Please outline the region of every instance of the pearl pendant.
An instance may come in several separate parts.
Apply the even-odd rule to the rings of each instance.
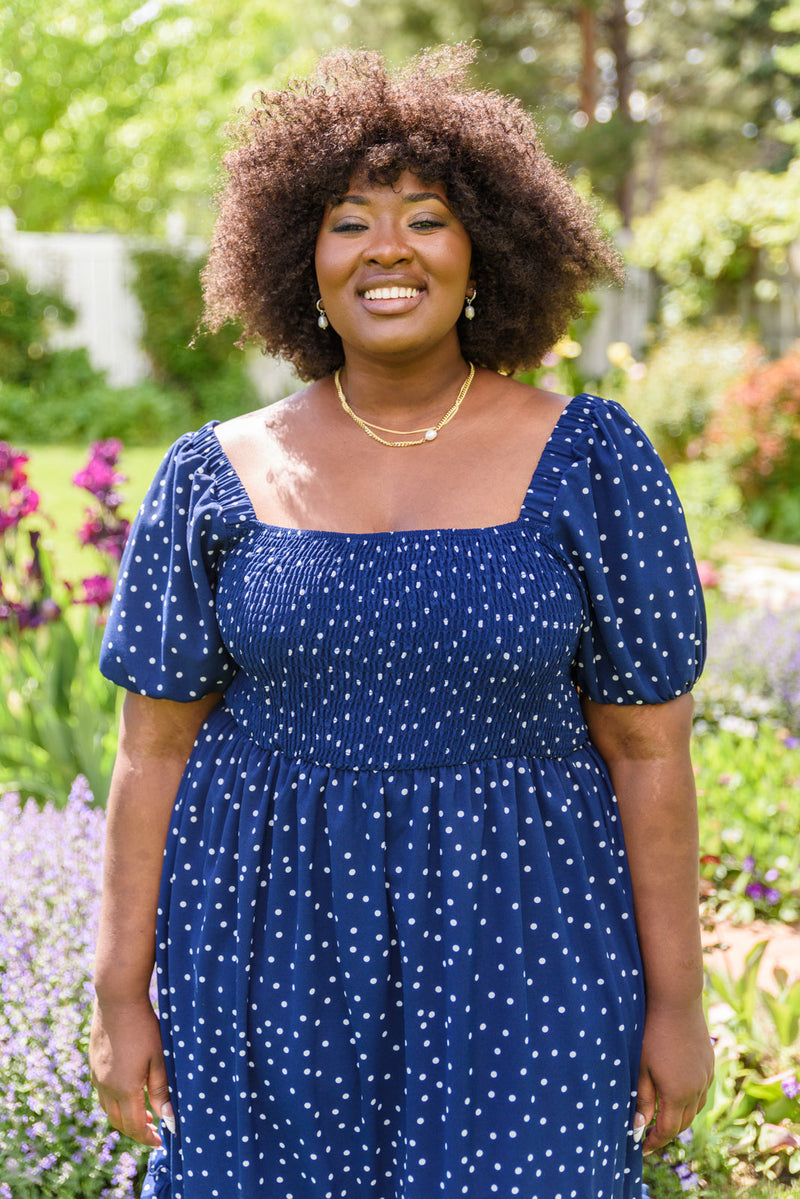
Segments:
[[[424,437],[425,440],[430,442],[437,438],[438,434],[436,429],[431,428],[426,431]]]

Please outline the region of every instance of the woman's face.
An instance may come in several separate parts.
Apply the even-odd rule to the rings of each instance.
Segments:
[[[425,182],[406,170],[393,185],[372,185],[356,176],[350,182],[347,194],[327,209],[316,242],[315,265],[321,298],[330,323],[342,339],[345,353],[356,351],[372,356],[403,359],[438,346],[449,338],[457,348],[456,322],[463,308],[466,292],[471,289],[471,243],[465,228],[450,209],[443,184]]]

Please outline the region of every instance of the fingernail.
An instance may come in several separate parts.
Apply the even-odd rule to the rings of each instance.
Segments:
[[[176,1130],[176,1122],[171,1104],[166,1104],[162,1107],[161,1114],[161,1119],[171,1134],[175,1136]]]
[[[637,1112],[634,1118],[633,1138],[636,1144],[640,1144],[644,1138],[646,1131],[646,1120],[642,1113]]]

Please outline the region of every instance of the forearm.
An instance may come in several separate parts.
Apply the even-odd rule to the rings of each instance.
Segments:
[[[183,767],[168,761],[151,760],[138,764],[122,753],[117,760],[109,796],[102,903],[95,966],[95,987],[101,1001],[136,999],[147,993],[154,962],[156,913],[164,849],[170,817]]]
[[[618,801],[632,883],[636,921],[645,972],[648,1002],[669,1008],[697,1002],[702,992],[703,970],[699,922],[698,831],[695,784],[689,751],[693,705],[690,695],[655,707],[611,708],[586,702],[585,707],[592,737],[607,765]]]
[[[618,801],[632,883],[638,935],[643,960],[648,1005],[676,1009],[700,1001],[703,984],[703,965],[698,909],[699,883],[697,814],[693,773],[687,752],[682,760],[635,761],[620,760],[609,767]]]
[[[218,697],[185,706],[128,695],[123,711],[118,752],[109,793],[104,868],[103,894],[95,964],[95,985],[100,1003],[136,1002],[147,995],[154,962],[157,906],[164,849],[176,793],[198,728]]]

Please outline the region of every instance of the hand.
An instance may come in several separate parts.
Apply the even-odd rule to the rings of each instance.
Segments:
[[[643,1144],[643,1153],[648,1154],[662,1148],[688,1126],[704,1105],[714,1072],[714,1057],[701,1003],[697,1002],[682,1008],[664,1009],[648,1005],[646,1017],[638,1087],[637,1110],[644,1118],[645,1126],[650,1125]]]
[[[145,1102],[145,1094],[154,1113],[174,1130],[174,1113],[169,1100],[168,1084],[157,1018],[147,998],[138,1001],[126,1002],[96,1002],[91,1030],[89,1055],[92,1080],[97,1090],[101,1105],[116,1129],[142,1144],[154,1147],[160,1146],[162,1142]]]

